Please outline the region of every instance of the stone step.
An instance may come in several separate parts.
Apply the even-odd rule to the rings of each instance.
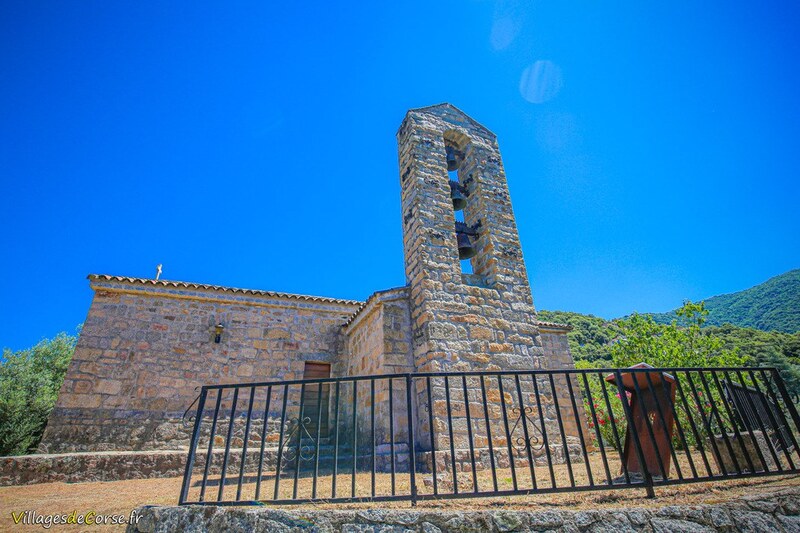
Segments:
[[[24,485],[41,483],[60,482],[113,481],[127,479],[182,477],[187,457],[187,450],[155,450],[153,451],[128,451],[82,452],[55,454],[36,454],[16,456],[0,457],[0,486]]]

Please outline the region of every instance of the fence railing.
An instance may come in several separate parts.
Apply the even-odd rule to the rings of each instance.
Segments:
[[[652,497],[655,486],[754,476],[800,473],[799,416],[784,383],[775,368],[648,368],[403,374],[205,386],[200,391],[179,504],[220,504],[327,502],[438,499],[643,487]]]

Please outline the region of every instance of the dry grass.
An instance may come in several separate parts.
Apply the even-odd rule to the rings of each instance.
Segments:
[[[496,498],[477,498],[458,500],[419,501],[418,508],[449,510],[460,509],[478,510],[483,509],[595,509],[599,507],[656,507],[668,505],[714,503],[736,499],[746,495],[770,492],[783,487],[800,485],[800,475],[723,481],[656,488],[657,499],[647,499],[644,490],[638,489],[533,495]],[[132,509],[145,504],[175,505],[180,488],[181,478],[78,483],[74,484],[56,483],[0,488],[0,531],[16,531],[10,513],[28,509],[44,514],[94,511],[103,514],[129,514]],[[386,508],[409,509],[410,503],[406,501],[332,504],[324,502],[279,507],[285,509],[345,509]],[[356,475],[357,495],[367,496],[370,491],[370,473]],[[377,474],[378,493],[388,493],[390,489],[389,474]],[[491,488],[491,472],[479,472],[479,485],[483,490]],[[124,526],[87,528],[73,527],[65,530],[72,531],[123,530]],[[397,492],[407,491],[409,487],[407,475],[397,475]],[[503,487],[511,488],[510,471],[497,471]],[[350,476],[340,476],[337,483],[340,490],[350,492]],[[292,479],[281,480],[281,495],[291,495]],[[310,491],[310,479],[301,479],[298,488],[298,496]],[[322,496],[329,494],[330,477],[319,480]],[[275,479],[266,479],[262,490],[271,497]],[[568,482],[565,469],[558,469],[556,483]],[[528,486],[530,477],[519,473],[521,487]],[[235,485],[227,485],[225,495],[235,495]],[[537,466],[535,474],[546,474],[546,468]],[[419,480],[419,490],[432,491]],[[575,465],[576,471],[584,465]]]
[[[237,464],[231,464],[228,469],[222,500],[286,499],[305,498],[334,498],[332,475],[320,475],[316,484],[316,494],[312,477],[301,473],[295,486],[294,471],[282,472],[276,493],[274,474],[264,474],[260,488],[260,497],[256,498],[256,472],[249,473],[245,468],[240,497],[236,497],[239,472]],[[571,470],[566,464],[553,465],[552,475],[547,465],[535,465],[533,475],[538,489],[563,488],[572,486],[583,487],[592,483],[601,486],[609,483],[601,454],[589,453],[589,462],[573,462]],[[375,490],[373,495],[371,473],[361,471],[356,474],[354,483],[350,469],[348,465],[340,467],[336,480],[336,497],[355,497],[388,496],[393,494],[391,474],[381,472],[375,473]],[[510,468],[497,468],[495,474],[488,468],[476,471],[478,492],[525,490],[535,489],[528,464],[517,465],[513,474]],[[670,470],[670,479],[678,478],[678,469],[685,479],[710,475],[699,452],[693,452],[691,464],[686,453],[678,452],[678,468],[673,461]],[[475,492],[475,486],[471,470],[456,472],[457,492],[464,493]],[[417,493],[423,495],[434,495],[432,474],[416,474]],[[199,501],[202,476],[202,464],[195,469],[188,497],[188,501]],[[394,479],[395,494],[410,495],[410,477],[408,473],[397,472]],[[454,483],[451,474],[442,471],[440,466],[438,481],[438,494],[452,493]],[[205,495],[206,500],[218,499],[219,491],[219,475],[209,475]],[[621,470],[619,456],[615,451],[607,455],[607,466],[612,480],[618,477]],[[712,476],[720,474],[712,457],[707,457]],[[310,461],[303,468],[312,467]],[[692,472],[693,464],[696,474]]]
[[[145,479],[110,482],[66,483],[54,483],[8,487],[0,487],[0,531],[41,530],[36,526],[15,526],[10,513],[26,510],[34,510],[40,514],[64,514],[77,510],[79,514],[91,511],[106,515],[118,514],[129,515],[132,509],[145,504],[166,505],[176,505],[181,483],[180,477],[166,479]],[[122,531],[125,527],[97,526],[91,528],[54,526],[50,531]]]

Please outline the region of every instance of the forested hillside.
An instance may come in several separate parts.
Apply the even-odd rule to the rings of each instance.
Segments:
[[[791,390],[800,392],[800,332],[791,334],[774,331],[763,331],[756,329],[728,325],[705,327],[700,330],[702,335],[721,340],[721,350],[728,350],[744,358],[745,364],[771,366],[778,367]],[[568,335],[571,350],[576,361],[584,361],[593,365],[612,366],[612,346],[624,338],[624,328],[630,324],[632,317],[610,321],[591,315],[584,315],[579,313],[541,310],[538,315],[540,320],[569,324],[574,328]],[[673,314],[672,320],[678,320],[678,316]],[[647,319],[647,315],[643,315],[638,318]],[[660,325],[663,329],[668,326]]]
[[[704,301],[705,308],[709,311],[705,326],[721,326],[726,324],[768,331],[775,331],[793,333],[800,331],[800,269],[795,269],[770,279],[763,283],[739,292],[711,297]],[[668,324],[676,317],[673,312],[652,314],[655,321],[662,324]]]

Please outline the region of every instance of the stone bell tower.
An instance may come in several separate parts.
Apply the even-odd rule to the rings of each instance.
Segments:
[[[449,103],[408,111],[398,133],[406,278],[410,289],[413,359],[417,371],[519,370],[547,368],[539,328],[496,136]],[[464,221],[457,221],[457,211],[462,209]]]

